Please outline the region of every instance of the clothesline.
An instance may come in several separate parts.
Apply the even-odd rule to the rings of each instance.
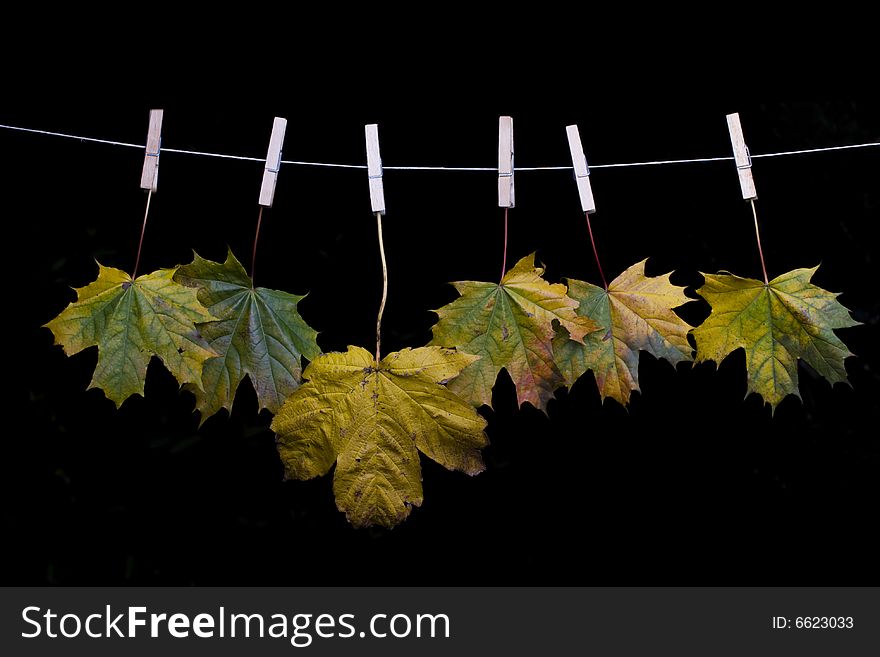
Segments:
[[[633,162],[597,164],[590,164],[590,169],[615,168],[728,161],[734,161],[733,156],[673,159]],[[82,142],[96,143],[144,150],[145,145],[96,138],[1,124],[0,128],[16,131],[78,140]],[[880,147],[880,141],[866,143],[757,154],[751,154],[752,159],[768,158],[876,147]],[[382,169],[389,170],[433,171],[474,171],[497,172],[498,167],[403,166],[386,165]],[[160,152],[246,161],[265,162],[265,158],[216,153],[163,147]],[[332,168],[367,169],[367,164],[330,163],[292,160],[281,160],[281,164],[288,165]],[[516,172],[538,171],[572,170],[572,165],[567,166],[515,167]]]

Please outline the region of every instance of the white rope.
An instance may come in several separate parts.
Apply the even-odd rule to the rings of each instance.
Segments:
[[[874,142],[870,143],[827,147],[821,148],[778,152],[774,153],[751,155],[752,159],[804,154],[818,152],[834,151],[868,147],[875,147],[880,146],[880,142]]]
[[[733,156],[664,160],[590,165],[590,169],[615,168],[728,161],[734,160]],[[17,131],[79,140],[83,142],[97,143],[141,149],[146,149],[143,145],[73,135],[0,124],[0,128]],[[765,158],[874,147],[880,147],[880,141],[858,144],[750,155],[752,159]],[[435,166],[382,166],[387,170],[432,171],[474,171],[497,172],[497,167],[457,167]],[[248,161],[265,162],[265,158],[241,156],[162,147],[161,152]],[[367,165],[314,162],[290,160],[282,160],[280,164],[332,168],[367,169]],[[515,167],[516,172],[563,170],[572,170],[573,166],[546,166],[542,167]]]
[[[98,143],[144,149],[145,145],[140,145],[122,142],[111,141],[107,140],[71,135],[63,133],[52,132],[0,124],[0,128],[31,133],[48,135]]]

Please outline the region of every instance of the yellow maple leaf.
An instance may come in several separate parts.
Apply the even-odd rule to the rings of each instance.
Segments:
[[[347,352],[320,354],[303,372],[305,383],[290,396],[270,425],[277,434],[277,446],[288,478],[307,479],[325,474],[335,465],[334,490],[337,506],[355,527],[378,525],[391,527],[405,520],[413,506],[420,506],[423,500],[419,452],[450,469],[474,475],[485,469],[479,450],[489,442],[484,432],[486,421],[465,401],[444,386],[478,357],[438,347],[407,349],[386,355],[377,366],[374,356],[360,347],[350,346]]]

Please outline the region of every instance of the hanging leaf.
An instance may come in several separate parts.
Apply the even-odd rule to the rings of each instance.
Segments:
[[[231,409],[237,388],[245,375],[249,377],[256,391],[260,409],[266,408],[276,413],[286,398],[300,385],[302,371],[301,356],[313,360],[320,352],[316,342],[317,333],[303,321],[297,310],[297,303],[305,297],[265,288],[254,288],[251,279],[230,250],[224,263],[211,262],[194,253],[194,262],[178,269],[174,280],[198,291],[198,298],[217,320],[199,324],[199,329],[218,356],[205,363],[200,386],[189,387],[195,395],[202,422],[222,408]]]
[[[631,392],[640,390],[638,380],[639,351],[645,351],[674,364],[692,360],[692,349],[687,340],[687,333],[692,327],[671,310],[692,300],[684,295],[684,288],[670,284],[669,275],[646,277],[644,260],[630,267],[608,285],[608,290],[579,280],[568,279],[568,295],[579,302],[578,314],[593,319],[601,329],[588,335],[582,344],[570,339],[562,331],[555,337],[553,348],[557,364],[569,388],[587,370],[593,370],[602,400],[610,396],[625,406],[629,403]]]
[[[419,451],[447,468],[475,475],[485,469],[479,450],[487,444],[484,419],[470,405],[443,386],[478,357],[438,347],[407,349],[384,356],[377,369],[374,357],[363,348],[350,346],[347,352],[322,354],[304,370],[305,383],[287,400],[271,424],[277,435],[277,445],[288,478],[307,479],[326,474],[335,463],[334,490],[337,506],[357,528],[378,524],[389,528],[405,520],[413,506],[420,506],[423,500]]]
[[[565,380],[553,360],[552,345],[555,319],[567,329],[572,339],[581,342],[586,334],[597,328],[593,320],[576,314],[577,302],[566,296],[566,285],[550,284],[541,277],[544,270],[534,266],[534,253],[521,260],[505,274],[500,284],[466,281],[453,283],[462,297],[436,311],[440,319],[433,329],[432,345],[451,347],[480,357],[449,384],[450,389],[477,406],[484,404],[491,407],[491,391],[502,368],[507,370],[516,386],[518,403],[528,402],[544,411],[555,390]]]
[[[831,383],[847,382],[844,360],[852,354],[832,330],[859,325],[851,317],[848,310],[835,299],[839,296],[809,283],[818,266],[811,269],[797,269],[775,278],[766,285],[760,281],[736,276],[728,273],[704,274],[705,283],[697,292],[712,306],[712,312],[703,324],[693,330],[697,346],[697,362],[710,360],[720,363],[728,354],[741,347],[745,349],[748,377],[748,393],[757,392],[771,407],[771,412],[789,393],[799,397],[797,362],[800,357]]]
[[[199,386],[205,360],[216,355],[200,334],[194,323],[212,319],[211,313],[197,300],[196,292],[172,281],[176,269],[161,269],[133,280],[128,274],[118,269],[106,267],[99,264],[99,274],[96,280],[85,287],[76,289],[77,299],[46,325],[55,335],[55,344],[61,345],[68,357],[92,346],[97,346],[99,351],[97,365],[89,388],[100,388],[118,407],[132,394],[144,395],[144,383],[148,364],[153,355],[158,356],[179,382]]]

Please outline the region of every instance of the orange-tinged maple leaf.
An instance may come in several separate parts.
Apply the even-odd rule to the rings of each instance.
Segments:
[[[466,281],[453,283],[462,297],[436,311],[440,319],[433,329],[432,345],[454,347],[463,352],[480,356],[479,360],[468,366],[449,384],[449,388],[477,406],[484,404],[491,407],[491,392],[500,371],[506,369],[515,383],[519,405],[527,402],[544,411],[554,391],[564,380],[553,358],[554,319],[566,328],[573,340],[581,342],[586,334],[596,329],[595,322],[576,313],[577,302],[566,296],[566,285],[552,284],[542,278],[543,268],[534,266],[534,253],[523,258],[505,274],[500,284]]]
[[[587,370],[593,370],[602,400],[610,396],[625,406],[630,402],[631,391],[639,391],[638,371],[639,351],[645,351],[674,364],[692,360],[692,350],[687,340],[687,334],[692,327],[674,313],[672,309],[693,300],[684,295],[684,288],[672,285],[669,274],[652,278],[645,275],[645,260],[631,266],[610,283],[607,290],[579,280],[568,279],[569,296],[579,302],[578,313],[592,319],[600,326],[599,330],[588,335],[582,343],[574,342],[561,332],[554,341],[554,352],[557,363],[569,388]]]

